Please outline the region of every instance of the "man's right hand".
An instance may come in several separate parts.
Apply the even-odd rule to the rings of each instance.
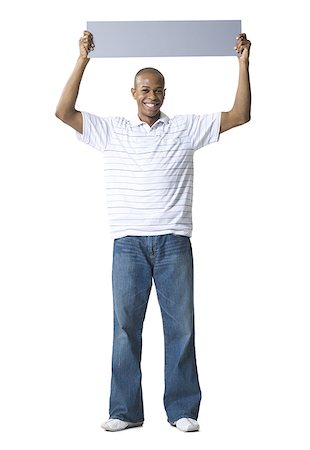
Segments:
[[[93,34],[88,31],[84,31],[83,35],[84,36],[80,38],[79,42],[80,56],[85,59],[88,59],[88,56],[89,52],[94,50],[95,46],[93,40]]]

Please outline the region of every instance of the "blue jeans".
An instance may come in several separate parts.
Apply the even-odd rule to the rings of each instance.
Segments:
[[[112,277],[114,314],[114,331],[110,404],[110,417],[133,422],[144,421],[141,379],[141,370],[142,330],[153,278],[155,285],[163,322],[165,349],[165,382],[164,405],[170,424],[182,417],[197,419],[201,397],[197,371],[194,342],[193,268],[193,262],[190,238],[181,235],[167,234],[154,236],[127,236],[114,240]]]

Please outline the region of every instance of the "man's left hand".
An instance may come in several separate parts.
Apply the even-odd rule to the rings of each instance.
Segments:
[[[240,33],[236,38],[237,42],[235,47],[234,48],[238,54],[240,61],[244,62],[248,62],[249,58],[251,43],[247,38],[245,33]]]

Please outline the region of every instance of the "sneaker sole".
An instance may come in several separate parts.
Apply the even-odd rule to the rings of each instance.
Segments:
[[[115,430],[110,428],[104,424],[101,425],[101,429],[102,428],[106,431],[115,432],[119,431],[123,431],[130,428],[141,427],[143,424],[143,422],[140,422],[136,423],[128,423],[128,424],[125,428],[119,429],[115,429]]]
[[[195,432],[199,431],[200,427],[199,425],[196,427],[192,429],[187,430],[183,430],[178,427],[177,427],[175,423],[170,423],[170,425],[178,429],[179,431],[184,432]]]

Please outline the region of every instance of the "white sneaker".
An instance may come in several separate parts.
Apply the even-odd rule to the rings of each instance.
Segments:
[[[178,420],[175,422],[171,424],[180,430],[180,431],[187,432],[197,431],[199,430],[199,426],[198,422],[194,419],[190,418],[182,418]]]
[[[117,431],[121,431],[125,429],[130,428],[142,426],[143,422],[132,423],[130,422],[123,421],[119,419],[112,419],[114,418],[107,420],[106,422],[101,425],[101,427],[107,431],[113,431],[111,432]]]

